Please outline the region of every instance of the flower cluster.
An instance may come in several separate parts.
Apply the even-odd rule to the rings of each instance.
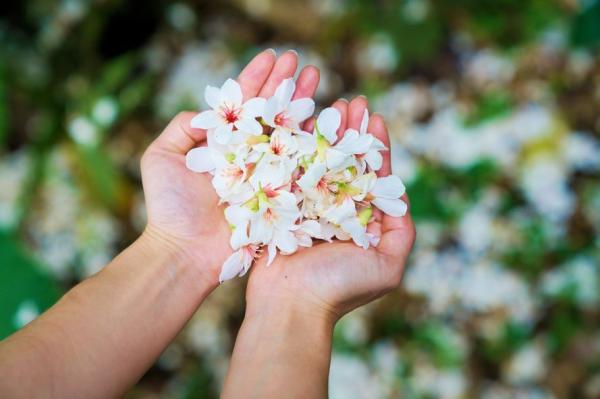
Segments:
[[[193,128],[207,129],[207,145],[192,149],[186,156],[186,166],[194,172],[209,172],[213,175],[212,183],[222,203],[226,203],[225,216],[232,229],[230,244],[235,252],[223,264],[220,278],[221,282],[246,273],[265,245],[268,250],[268,265],[272,262],[278,251],[285,255],[295,253],[299,247],[311,247],[314,240],[351,240],[365,249],[378,244],[379,237],[367,231],[368,224],[373,220],[374,207],[393,217],[404,216],[407,206],[400,198],[406,189],[400,179],[393,175],[378,178],[376,173],[382,166],[382,151],[387,149],[380,140],[368,132],[369,114],[365,111],[359,130],[348,129],[339,138],[337,133],[341,122],[341,114],[334,108],[326,108],[317,116],[312,133],[302,130],[304,122],[313,115],[315,104],[311,98],[293,99],[295,84],[292,79],[283,80],[271,98],[252,98],[244,101],[239,83],[229,79],[219,88],[208,86],[205,91],[205,98],[211,109],[200,113],[190,122]]]

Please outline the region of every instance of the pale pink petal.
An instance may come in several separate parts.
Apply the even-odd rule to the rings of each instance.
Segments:
[[[375,206],[386,214],[395,217],[400,217],[405,215],[407,210],[407,204],[400,199],[395,199],[375,198],[372,202]]]
[[[405,193],[405,187],[401,180],[398,176],[394,175],[388,175],[390,176],[382,177],[378,178],[371,192],[374,196],[387,199],[397,199]]]
[[[212,110],[208,110],[200,113],[195,116],[190,122],[191,127],[195,128],[206,129],[211,129],[216,127],[223,122],[218,114],[218,113]]]
[[[220,92],[220,96],[221,102],[237,108],[241,107],[243,98],[241,88],[239,84],[235,80],[231,79],[227,79],[221,88]]]
[[[321,236],[321,224],[315,220],[304,220],[300,225],[300,229],[312,237],[316,237],[317,238]]]
[[[192,171],[200,173],[207,172],[211,171],[215,169],[215,164],[211,154],[211,150],[207,147],[200,147],[190,150],[186,155],[186,167]]]

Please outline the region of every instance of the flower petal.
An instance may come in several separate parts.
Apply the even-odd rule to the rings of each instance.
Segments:
[[[330,107],[324,109],[319,115],[316,122],[316,128],[320,134],[326,138],[331,145],[337,140],[337,136],[336,132],[340,125],[341,121],[341,116],[339,111],[334,108]]]
[[[343,222],[342,222],[341,226],[343,230],[350,234],[354,242],[359,246],[365,249],[369,249],[369,240],[367,236],[366,230],[366,226],[361,225],[361,224],[357,218],[350,218]]]
[[[214,135],[216,141],[221,144],[228,144],[231,139],[233,135],[232,132],[232,125],[230,124],[226,124],[220,126],[216,128]]]
[[[220,96],[221,102],[237,108],[241,107],[243,98],[241,88],[239,84],[235,80],[231,79],[227,79],[223,85],[220,90]]]
[[[364,159],[365,161],[371,169],[371,170],[376,171],[380,170],[382,166],[383,158],[380,152],[376,150],[370,150],[365,154]]]
[[[350,157],[352,159],[351,154],[345,153],[347,152],[340,151],[336,148],[328,148],[326,152],[326,162],[327,168],[331,169],[335,169],[339,167],[345,163]]]
[[[341,204],[333,206],[328,209],[324,212],[324,216],[332,223],[339,225],[343,221],[356,215],[356,210],[354,201],[350,198],[346,198]]]
[[[270,242],[268,245],[267,250],[268,248],[268,253],[267,266],[270,266],[277,254],[277,250],[276,246],[274,242]]]
[[[190,122],[190,126],[194,128],[207,129],[215,128],[223,122],[216,111],[211,110],[207,110],[200,113],[195,116]]]
[[[372,202],[375,206],[386,214],[395,217],[400,217],[405,215],[407,210],[407,204],[400,199],[395,199],[376,198]]]
[[[359,130],[360,133],[362,134],[366,134],[367,132],[368,125],[369,121],[369,114],[367,109],[365,109]]]
[[[225,261],[222,266],[221,272],[219,276],[219,282],[222,283],[235,277],[241,273],[244,269],[244,249],[240,249],[229,256]]]
[[[304,190],[308,190],[314,188],[323,176],[326,170],[326,164],[319,162],[315,162],[311,164],[302,177],[296,182],[299,187]]]
[[[263,134],[263,129],[261,124],[253,118],[248,118],[244,117],[234,122],[237,129],[243,132],[249,133],[256,136]]]
[[[295,84],[292,78],[290,78],[282,81],[276,90],[274,96],[278,101],[280,105],[285,109],[290,102],[292,97],[295,90]]]
[[[243,108],[241,115],[248,118],[254,118],[262,116],[265,107],[266,101],[264,98],[256,97],[257,98],[252,98],[245,102],[242,108]]]
[[[220,89],[212,86],[207,86],[205,90],[205,98],[206,102],[211,108],[215,109],[215,110],[219,108],[220,104]]]
[[[186,167],[192,171],[200,173],[207,172],[211,171],[215,169],[215,163],[212,158],[211,151],[208,147],[200,147],[190,150],[186,155]]]
[[[390,176],[382,177],[378,178],[371,192],[374,196],[387,199],[397,199],[405,193],[405,187],[401,180],[398,176],[394,175],[388,175]]]
[[[314,111],[315,105],[314,101],[310,98],[302,98],[291,102],[288,107],[287,116],[294,120],[295,122],[300,123],[306,120],[312,115]]]
[[[297,251],[298,246],[298,242],[294,234],[290,231],[284,231],[278,230],[274,236],[273,241],[282,253],[288,255]]]
[[[367,152],[371,146],[374,137],[370,134],[360,135],[356,130],[352,129],[347,129],[340,141],[335,145],[335,148],[340,151],[344,152],[347,154],[363,154]]]

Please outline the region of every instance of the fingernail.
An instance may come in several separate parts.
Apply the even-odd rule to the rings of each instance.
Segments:
[[[298,58],[299,55],[297,51],[293,49],[291,49],[287,51],[294,53]]]
[[[357,98],[362,98],[366,100],[367,100],[367,97],[366,96],[361,94],[362,95],[358,95]]]
[[[345,98],[341,98],[338,100],[346,103],[349,103],[349,101]]]
[[[276,52],[273,48],[269,48],[264,51],[266,52],[268,52],[272,53],[275,57],[276,56]]]

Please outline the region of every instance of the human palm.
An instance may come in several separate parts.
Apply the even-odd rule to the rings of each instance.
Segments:
[[[391,217],[376,209],[373,220],[368,229],[381,238],[379,245],[365,250],[350,242],[319,243],[288,256],[279,256],[273,264],[267,267],[265,259],[260,259],[253,269],[248,283],[247,298],[249,307],[255,306],[259,308],[266,303],[279,302],[295,302],[308,309],[325,312],[333,316],[334,320],[351,310],[371,301],[397,286],[400,282],[407,257],[412,247],[415,237],[414,225],[409,213],[403,217]],[[346,127],[357,128],[367,105],[365,97],[358,97],[349,104],[343,101],[337,101],[334,105],[342,115],[342,125],[338,133],[346,131]],[[378,115],[373,115],[368,129],[389,147],[389,139],[383,119]],[[383,176],[389,175],[391,171],[389,153],[385,153],[382,169],[377,174]],[[407,202],[407,196],[402,197]]]

